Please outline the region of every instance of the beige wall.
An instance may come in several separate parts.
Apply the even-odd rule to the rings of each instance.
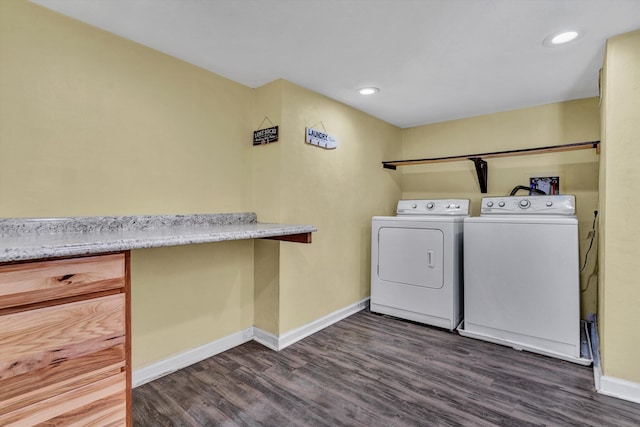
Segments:
[[[232,241],[207,244],[132,251],[132,326],[134,369],[149,365],[169,357],[190,350],[253,326],[253,246],[250,241]]]
[[[400,179],[398,174],[382,169],[381,161],[400,156],[400,129],[325,97],[285,81],[280,80],[258,90],[256,106],[263,102],[264,107],[256,108],[254,122],[259,123],[266,115],[281,128],[280,142],[254,148],[254,164],[262,164],[260,173],[256,167],[254,181],[264,180],[268,185],[257,184],[255,192],[256,208],[259,216],[267,220],[289,223],[304,221],[316,225],[318,229],[311,245],[280,243],[279,294],[271,298],[271,304],[277,298],[280,315],[277,320],[255,325],[273,333],[282,334],[356,302],[369,296],[370,282],[370,238],[371,216],[392,213],[400,194]],[[305,127],[322,128],[323,124],[328,133],[339,138],[339,147],[334,150],[325,150],[305,143]],[[277,98],[276,89],[280,91],[280,113],[275,112],[261,99],[265,96]]]
[[[132,251],[133,347],[134,370],[241,330],[255,324],[274,334],[281,334],[369,296],[370,216],[392,212],[400,193],[400,176],[380,168],[381,160],[400,157],[400,129],[280,79],[255,91],[160,53],[21,0],[0,1],[0,172],[0,217],[22,217],[256,211],[261,221],[317,224],[313,245],[260,241],[254,242],[236,242]],[[342,142],[337,150],[327,151],[304,144],[304,127],[321,122]],[[251,147],[251,133],[265,117],[282,128],[280,142],[266,146]]]
[[[601,287],[599,303],[599,313],[602,366],[604,375],[633,382],[640,383],[640,334],[637,326],[640,319],[640,283],[636,269],[640,253],[640,227],[636,221],[640,208],[640,124],[640,31],[608,39],[602,85],[604,92],[601,109],[603,126],[602,132],[603,156],[601,163],[601,208],[600,229],[601,237],[599,266]]]
[[[469,197],[473,203],[473,214],[477,214],[480,195],[472,162],[407,167],[395,172],[381,168],[381,160],[449,155],[540,146],[601,139],[596,99],[589,99],[549,105],[402,130],[283,80],[253,90],[168,56],[62,16],[22,0],[0,0],[0,216],[11,217],[256,211],[261,221],[314,223],[318,228],[312,245],[259,241],[245,241],[132,251],[134,369],[188,350],[256,324],[274,335],[284,333],[369,296],[370,222],[372,215],[392,215],[397,198],[404,197]],[[638,53],[638,32],[612,39],[607,51],[606,104],[602,114],[604,150],[601,163],[601,221],[600,270],[602,286],[599,304],[605,374],[640,382],[638,334],[634,332],[640,298],[632,267],[639,254],[631,215],[640,207],[637,191],[628,191],[638,181]],[[586,238],[598,199],[598,155],[590,151],[489,160],[489,195],[502,195],[534,174],[559,173],[563,180],[563,192],[577,194],[582,260],[588,242]],[[321,123],[341,141],[337,150],[327,151],[304,144],[304,127]],[[252,148],[249,138],[266,116],[281,128],[280,142]],[[595,280],[582,297],[583,313],[595,310]],[[591,257],[586,274],[595,270]]]
[[[168,56],[21,0],[4,0],[0,2],[0,216],[9,217],[142,214],[164,214],[249,211],[252,207],[251,123],[253,90]],[[251,326],[253,322],[253,242],[242,242],[137,251],[132,252],[133,354],[134,369]]]
[[[600,140],[598,98],[580,100],[552,104],[417,127],[403,130],[403,159],[437,157],[539,147],[588,141]],[[472,215],[478,215],[482,196],[507,196],[516,185],[528,185],[529,176],[561,176],[561,192],[575,195],[579,222],[580,250],[581,263],[589,244],[587,233],[591,230],[598,199],[598,155],[592,150],[492,159],[488,159],[488,194],[480,193],[477,176],[472,161],[467,161],[402,167],[402,198],[431,198],[446,197],[467,198],[471,199]],[[595,249],[589,254],[589,261],[581,277],[581,294],[582,316],[596,311],[597,281],[592,274],[595,268]]]
[[[282,106],[282,80],[277,80],[254,90],[254,113],[253,129],[260,129],[273,126],[279,126],[280,141],[273,143],[253,147],[253,198],[254,208],[259,214],[260,221],[267,222],[280,222],[280,212],[285,208],[282,204],[282,196],[281,175],[282,165],[281,160],[283,128],[281,124]],[[280,243],[275,241],[257,240],[254,243],[254,325],[262,330],[278,336],[280,331]],[[311,220],[299,218],[297,222],[310,223]]]

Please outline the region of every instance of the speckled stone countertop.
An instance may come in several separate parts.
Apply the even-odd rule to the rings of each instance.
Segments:
[[[85,255],[136,249],[213,242],[271,237],[308,233],[317,231],[316,226],[269,223],[258,223],[256,213],[169,215],[49,218],[18,218],[0,219],[0,262],[8,262],[70,256]]]

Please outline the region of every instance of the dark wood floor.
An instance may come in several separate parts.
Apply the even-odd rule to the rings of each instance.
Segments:
[[[135,426],[385,426],[635,426],[640,426],[640,405],[601,395],[594,392],[592,368],[574,364],[464,337],[438,329],[362,311],[279,352],[274,352],[253,341],[135,389],[133,393],[133,413]]]

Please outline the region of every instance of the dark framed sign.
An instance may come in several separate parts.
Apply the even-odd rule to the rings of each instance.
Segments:
[[[253,136],[253,145],[259,145],[266,144],[278,141],[278,126],[274,126],[272,127],[254,131]]]

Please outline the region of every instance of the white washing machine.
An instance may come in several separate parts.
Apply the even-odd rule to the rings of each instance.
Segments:
[[[396,216],[377,216],[372,218],[371,294],[370,307],[371,311],[448,329],[453,331],[462,320],[462,243],[463,221],[469,212],[469,199],[439,199],[435,200],[402,200],[398,202]]]
[[[591,359],[581,358],[578,223],[575,213],[575,197],[571,195],[551,196],[483,197],[480,216],[466,218],[464,224],[464,325],[459,328],[460,334],[578,363],[589,364]]]

